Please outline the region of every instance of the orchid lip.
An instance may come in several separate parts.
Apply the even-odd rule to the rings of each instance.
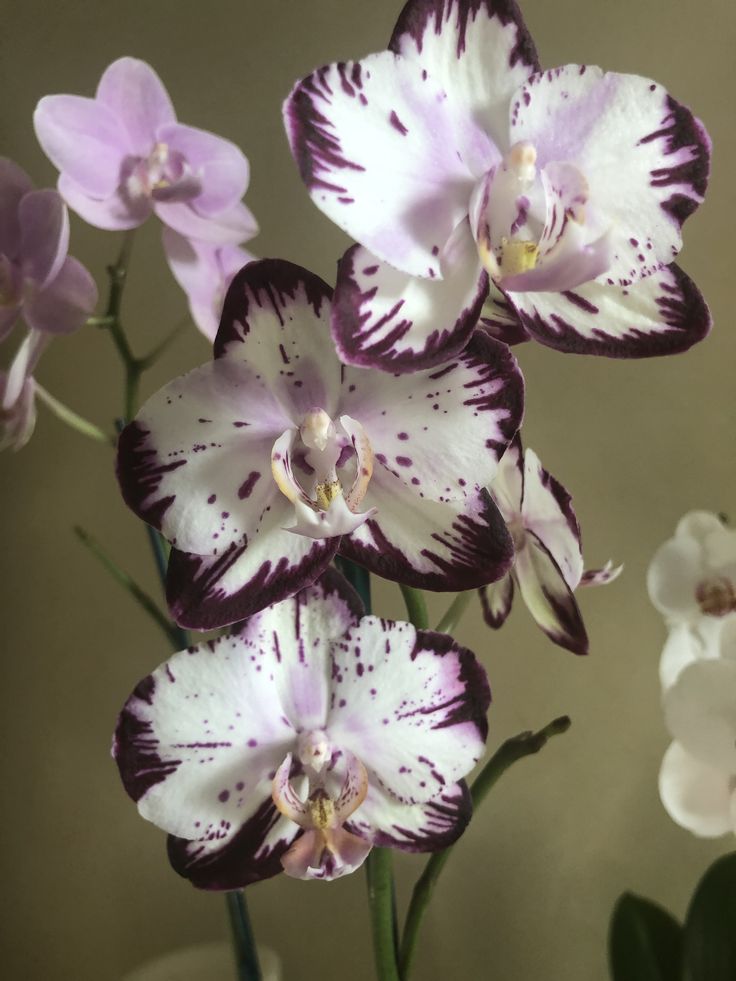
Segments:
[[[716,617],[722,617],[736,610],[736,589],[730,579],[724,576],[716,576],[699,583],[696,590],[696,599],[703,614]]]
[[[126,196],[131,200],[142,198],[151,198],[164,201],[187,201],[197,196],[202,189],[199,177],[191,169],[184,155],[177,151],[171,150],[166,143],[157,142],[147,157],[130,158],[125,163],[122,183]]]
[[[373,450],[361,424],[347,416],[341,416],[336,424],[321,407],[314,406],[305,413],[298,427],[286,430],[274,443],[271,458],[273,477],[279,489],[295,507],[296,523],[286,529],[313,538],[326,538],[350,533],[374,513],[374,508],[361,513],[357,510],[366,494],[373,470]],[[345,470],[348,464],[355,466],[355,475],[346,494],[339,470]],[[300,469],[304,478],[311,477],[311,486],[308,493],[295,469]]]

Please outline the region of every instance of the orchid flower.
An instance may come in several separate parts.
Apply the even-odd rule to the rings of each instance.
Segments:
[[[656,553],[648,570],[647,585],[651,601],[664,616],[670,632],[660,660],[660,676],[664,689],[673,684],[682,669],[695,660],[719,657],[720,634],[726,625],[736,620],[736,532],[728,528],[714,513],[694,511],[686,514],[678,523],[674,537],[662,545]]]
[[[537,623],[553,642],[577,654],[588,653],[588,637],[573,591],[580,585],[601,585],[610,582],[620,574],[622,567],[613,568],[610,562],[600,569],[584,572],[580,530],[569,493],[553,476],[543,469],[537,455],[530,449],[523,450],[518,433],[502,457],[497,475],[489,488],[514,541],[515,553],[513,566],[501,579],[480,591],[485,621],[495,629],[501,627],[510,612],[516,584],[528,609]]]
[[[401,377],[344,367],[338,360],[329,332],[331,290],[321,279],[301,268],[278,259],[251,262],[235,278],[228,293],[214,348],[215,360],[170,383],[153,396],[119,437],[118,475],[125,500],[141,518],[158,528],[172,545],[167,591],[172,614],[179,624],[205,629],[240,620],[312,583],[338,552],[389,579],[430,590],[472,589],[504,574],[512,558],[512,542],[486,487],[495,474],[498,460],[519,426],[522,412],[522,378],[507,347],[481,334],[462,354],[439,369]]]
[[[473,331],[486,298],[499,305],[502,323],[516,325],[516,340],[528,335],[559,350],[619,357],[641,357],[684,350],[703,337],[711,324],[707,308],[694,284],[672,261],[681,246],[681,224],[702,200],[707,183],[710,142],[700,122],[659,85],[646,79],[573,64],[541,72],[532,40],[513,0],[409,0],[399,17],[387,51],[321,68],[297,85],[284,106],[286,129],[299,171],[316,205],[359,243],[347,251],[339,267],[332,327],[340,355],[348,363],[401,371],[434,364],[461,351]]]
[[[0,448],[20,449],[31,437],[35,423],[35,384],[32,374],[43,351],[54,336],[70,333],[83,324],[97,303],[97,288],[88,271],[74,258],[68,255],[69,223],[67,210],[58,192],[50,189],[35,190],[28,175],[12,161],[0,157],[0,341],[5,340],[22,317],[28,329],[7,371],[0,371]]]
[[[253,256],[245,250],[235,245],[220,245],[188,239],[169,228],[164,228],[162,238],[167,261],[176,280],[187,295],[192,318],[203,334],[211,341],[215,339],[226,292],[234,276],[244,265],[253,260]]]
[[[238,633],[201,644],[173,656],[139,684],[121,712],[112,749],[125,787],[144,817],[170,833],[169,856],[175,870],[203,889],[235,889],[281,872],[303,879],[334,879],[359,867],[374,844],[413,852],[443,849],[461,834],[470,816],[470,797],[462,780],[483,754],[490,694],[484,671],[472,654],[445,635],[415,630],[414,626],[363,615],[359,598],[340,575],[330,570],[321,580],[294,597],[270,607],[246,621]]]
[[[713,660],[698,660],[684,667],[664,695],[663,702],[667,726],[675,740],[665,753],[659,777],[660,796],[667,811],[677,823],[701,837],[716,837],[736,830],[736,621],[732,621],[721,633],[720,656]]]
[[[61,172],[58,187],[67,204],[90,224],[103,229],[132,229],[142,224],[152,213],[182,235],[220,244],[237,244],[254,236],[258,228],[252,215],[241,201],[249,180],[248,160],[233,143],[208,132],[178,123],[169,95],[155,71],[143,61],[124,56],[110,65],[102,75],[94,99],[72,95],[53,95],[41,99],[34,114],[35,132],[47,156]]]

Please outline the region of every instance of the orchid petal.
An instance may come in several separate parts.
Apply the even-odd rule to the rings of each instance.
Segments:
[[[307,831],[297,839],[281,860],[285,872],[292,877],[308,880],[323,880],[330,881],[353,872],[363,864],[372,847],[370,843],[340,828],[336,828],[323,833],[318,831]]]
[[[298,84],[284,105],[284,118],[292,152],[312,199],[332,220],[383,261],[410,275],[441,277],[440,254],[453,229],[466,215],[474,179],[457,153],[452,105],[438,82],[428,76],[418,63],[402,60],[390,52],[381,52],[358,62],[337,63],[320,69]],[[467,125],[473,134],[481,129],[467,116]]]
[[[271,478],[270,453],[275,435],[284,430],[290,423],[267,381],[243,364],[226,359],[205,364],[170,383],[149,399],[131,424],[120,434],[118,452],[118,475],[125,501],[141,518],[159,529],[178,549],[203,555],[221,555],[230,546],[242,547],[257,534],[268,512],[282,498]]]
[[[670,631],[662,651],[659,664],[659,676],[663,691],[672,686],[683,669],[703,656],[705,652],[702,642],[695,632],[686,624],[677,624]]]
[[[516,360],[504,345],[482,334],[476,334],[460,355],[435,369],[426,369],[401,377],[372,373],[352,368],[346,368],[341,408],[363,424],[373,449],[376,462],[371,489],[380,469],[413,491],[413,495],[440,502],[454,500],[474,494],[478,486],[486,486],[495,475],[499,459],[522,420],[523,382]],[[463,439],[456,439],[460,411],[462,415]]]
[[[508,106],[512,94],[539,66],[536,50],[516,3],[503,0],[411,0],[404,7],[392,35],[390,49],[406,59],[418,63],[433,81],[440,84],[452,102],[456,114],[475,121],[480,133],[486,133],[502,151],[508,148]],[[462,153],[467,162],[483,170],[489,166],[486,158],[469,146],[463,146]],[[462,130],[458,127],[457,137],[462,138]]]
[[[467,343],[477,322],[488,287],[488,278],[481,268],[467,221],[463,221],[456,229],[442,259],[443,279],[418,279],[387,265],[360,246],[352,246],[340,261],[332,317],[333,336],[340,356],[345,363],[365,367],[376,367],[385,371],[405,372],[433,366],[460,353]]]
[[[513,559],[513,544],[497,508],[486,491],[481,491],[463,501],[434,502],[419,496],[386,471],[376,470],[365,503],[376,508],[378,513],[341,541],[340,553],[384,578],[420,588],[441,591],[460,591],[479,587],[499,578],[507,571]]]
[[[583,573],[579,583],[580,586],[597,586],[606,585],[616,580],[624,569],[623,564],[614,567],[612,562],[609,558],[602,568],[594,569],[587,569]]]
[[[711,533],[722,533],[724,528],[723,522],[718,516],[710,512],[702,511],[692,511],[685,514],[678,522],[675,533],[675,537],[693,538],[702,545]]]
[[[239,889],[282,872],[281,858],[300,832],[300,828],[279,813],[270,799],[265,801],[238,830],[220,838],[215,836],[191,840],[171,836],[168,840],[168,856],[174,870],[198,888],[208,890],[226,890]]]
[[[88,270],[74,257],[67,256],[56,276],[44,290],[29,297],[24,304],[24,317],[30,328],[50,334],[67,334],[81,327],[94,310],[98,300],[98,292],[96,284]]]
[[[18,211],[21,200],[27,193],[33,190],[32,182],[26,173],[10,159],[0,156],[0,253],[11,259],[17,259],[20,247],[21,231],[19,220]]]
[[[530,77],[513,106],[511,117],[512,141],[529,141],[536,149],[540,168],[553,161],[573,160],[588,181],[594,218],[603,228],[611,227],[614,257],[607,275],[618,285],[625,287],[671,262],[681,247],[680,226],[703,199],[708,178],[710,142],[700,122],[659,85],[639,76],[605,73],[597,67],[569,65]]]
[[[524,459],[520,435],[517,433],[507,447],[500,460],[497,473],[493,480],[490,488],[494,499],[504,519],[508,524],[520,518],[524,493]]]
[[[20,254],[24,276],[32,281],[36,289],[44,290],[58,274],[67,256],[69,240],[69,220],[67,210],[61,197],[57,191],[45,189],[31,191],[21,200],[18,210],[18,218],[21,228]]]
[[[258,231],[258,224],[249,209],[240,201],[226,210],[207,216],[200,215],[188,202],[170,202],[159,200],[153,202],[153,209],[162,222],[184,236],[221,245],[237,245],[254,237]]]
[[[509,614],[512,606],[514,593],[514,582],[512,573],[508,573],[499,580],[479,589],[482,611],[486,624],[493,629],[498,629],[503,625]]]
[[[356,513],[351,511],[342,495],[339,495],[330,502],[327,510],[312,507],[300,499],[295,502],[296,521],[285,527],[287,531],[316,540],[329,539],[350,534],[376,513],[376,509],[372,508],[368,511]]]
[[[308,810],[292,785],[290,779],[293,758],[291,753],[288,753],[278,768],[273,779],[272,788],[272,799],[280,813],[301,827],[309,827]]]
[[[697,661],[683,668],[674,683],[663,695],[663,705],[666,723],[671,735],[691,754],[704,763],[732,774],[736,774],[736,661],[720,659],[707,659]]]
[[[196,210],[205,217],[212,217],[235,206],[240,200],[247,189],[250,171],[247,159],[235,144],[209,132],[174,122],[169,122],[158,130],[158,139],[171,149],[182,154],[193,172],[201,177],[202,191],[192,203]]]
[[[151,214],[152,208],[150,200],[143,195],[132,200],[123,198],[117,188],[108,196],[101,199],[91,197],[78,185],[64,174],[60,174],[58,185],[58,190],[69,207],[90,225],[101,229],[114,231],[127,230],[140,226]]]
[[[447,786],[465,775],[481,757],[487,732],[486,712],[491,698],[484,672],[472,654],[445,635],[417,630],[408,623],[394,623],[367,616],[332,645],[332,703],[325,726],[335,744],[356,754],[367,768],[370,781],[375,777],[384,791],[401,803],[426,802],[444,791]]]
[[[491,280],[488,297],[482,308],[479,326],[490,334],[494,338],[508,345],[512,346],[530,340],[530,336],[521,323],[515,308],[506,297]]]
[[[563,486],[547,471],[543,468],[539,459],[532,449],[527,448],[524,454],[524,479],[521,511],[524,527],[534,535],[551,555],[570,589],[574,590],[580,581],[583,571],[580,528],[572,504],[572,498]]]
[[[157,140],[157,131],[160,126],[175,121],[176,115],[169,96],[160,78],[150,65],[141,60],[130,57],[123,57],[112,63],[103,74],[98,85],[96,96],[97,101],[111,111],[124,129],[132,153],[144,157],[148,155]]]
[[[647,573],[647,586],[651,602],[664,616],[685,619],[699,613],[699,608],[696,597],[697,587],[702,571],[701,548],[695,540],[683,536],[666,541],[655,553]]]
[[[527,531],[525,545],[517,550],[514,565],[514,574],[523,600],[538,625],[554,643],[576,654],[588,654],[588,639],[584,624],[572,590],[551,553],[541,540],[531,532]]]
[[[472,805],[468,789],[464,781],[444,787],[440,793],[428,801],[411,805],[403,804],[376,786],[371,785],[367,797],[361,806],[345,826],[376,846],[396,848],[409,852],[424,852],[441,850],[453,844],[464,831],[471,817]]]
[[[25,384],[30,377],[42,354],[50,341],[49,335],[31,328],[16,352],[6,377],[1,408],[5,410],[10,410],[20,398]]]
[[[282,530],[288,522],[290,510],[285,499],[282,505],[275,505],[265,512],[256,536],[240,546],[233,544],[214,556],[203,556],[172,549],[167,576],[166,592],[171,614],[178,624],[200,630],[206,630],[243,620],[269,605],[280,601],[309,585],[325,571],[340,544],[340,538],[314,540]]]
[[[0,370],[0,451],[10,448],[15,452],[27,444],[33,434],[36,419],[35,396],[35,383],[32,377],[28,377],[23,380],[20,392],[16,396],[12,404],[5,408],[8,378],[6,374]]]
[[[694,284],[674,263],[627,288],[591,282],[564,293],[510,293],[509,299],[518,313],[524,328],[537,340],[546,345],[566,352],[599,355],[617,358],[640,358],[682,352],[702,339],[710,330],[711,318],[705,302]]]
[[[106,106],[92,99],[71,95],[52,95],[41,99],[34,113],[34,124],[37,137],[45,153],[59,170],[79,187],[82,192],[93,198],[105,198],[111,195],[119,185],[121,168],[125,157],[132,152],[132,146],[115,113]]]
[[[730,832],[736,832],[736,795],[731,774],[715,768],[693,756],[678,742],[673,742],[665,753],[659,775],[659,791],[662,802],[670,817],[678,824],[700,837],[717,837]]]

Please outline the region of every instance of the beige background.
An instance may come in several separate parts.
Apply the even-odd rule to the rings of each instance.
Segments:
[[[574,494],[590,565],[611,557],[627,566],[618,584],[580,596],[593,646],[587,660],[552,647],[518,606],[500,635],[487,631],[474,604],[458,636],[484,658],[494,690],[490,745],[566,711],[574,729],[504,779],[456,851],[427,920],[416,978],[509,981],[597,981],[605,978],[605,939],[611,904],[625,888],[645,893],[682,913],[694,884],[711,859],[735,845],[733,839],[700,842],[671,823],[659,804],[655,777],[667,739],[658,708],[657,660],[665,632],[644,591],[647,560],[684,511],[697,506],[736,513],[733,368],[736,343],[732,313],[734,204],[733,61],[735,6],[728,0],[706,0],[698,6],[679,0],[525,0],[525,13],[546,66],[577,60],[650,75],[702,115],[718,151],[708,203],[688,224],[683,264],[705,292],[718,323],[710,339],[685,356],[647,362],[620,363],[561,355],[531,344],[517,351],[528,382],[526,440]],[[163,833],[141,821],[119,784],[107,751],[115,716],[132,686],[167,654],[160,635],[73,539],[71,525],[82,522],[151,590],[157,589],[142,527],[118,500],[108,450],[83,440],[43,413],[30,446],[2,459],[4,652],[2,725],[4,816],[1,929],[5,932],[3,978],[115,981],[135,964],[180,944],[225,936],[223,900],[194,890],[167,868]],[[263,229],[253,251],[302,262],[329,279],[346,239],[309,203],[288,153],[278,109],[293,80],[319,64],[384,48],[398,10],[398,0],[310,0],[306,2],[98,0],[5,0],[0,50],[1,148],[46,185],[56,178],[32,136],[31,113],[38,98],[50,92],[92,93],[103,67],[123,53],[145,58],[161,72],[183,121],[211,129],[238,142],[253,163],[248,200]],[[258,937],[283,953],[287,981],[372,978],[363,877],[327,886],[277,879],[248,891]],[[121,378],[109,338],[91,328],[53,346],[39,370],[42,383],[81,412],[105,424],[119,410]],[[185,301],[164,265],[156,227],[150,222],[136,244],[124,316],[136,350],[143,351],[182,315]],[[100,277],[117,247],[116,237],[74,222],[72,250]],[[206,345],[193,331],[146,380],[146,392],[207,357]],[[402,609],[394,586],[378,588],[378,610],[397,616]],[[401,857],[397,861],[401,901],[421,862]]]

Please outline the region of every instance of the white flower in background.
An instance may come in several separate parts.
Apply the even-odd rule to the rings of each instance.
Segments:
[[[663,615],[670,631],[660,662],[660,677],[664,689],[672,685],[684,667],[696,660],[719,657],[722,632],[726,624],[736,619],[736,531],[731,530],[714,514],[703,511],[694,511],[686,514],[678,523],[674,537],[662,545],[655,555],[648,571],[647,584],[651,601]]]
[[[700,837],[715,837],[731,832],[736,834],[736,622],[732,618],[721,632],[717,659],[695,661],[682,669],[677,679],[664,694],[663,703],[666,722],[674,741],[665,754],[659,776],[659,790],[664,807],[675,822]]]

